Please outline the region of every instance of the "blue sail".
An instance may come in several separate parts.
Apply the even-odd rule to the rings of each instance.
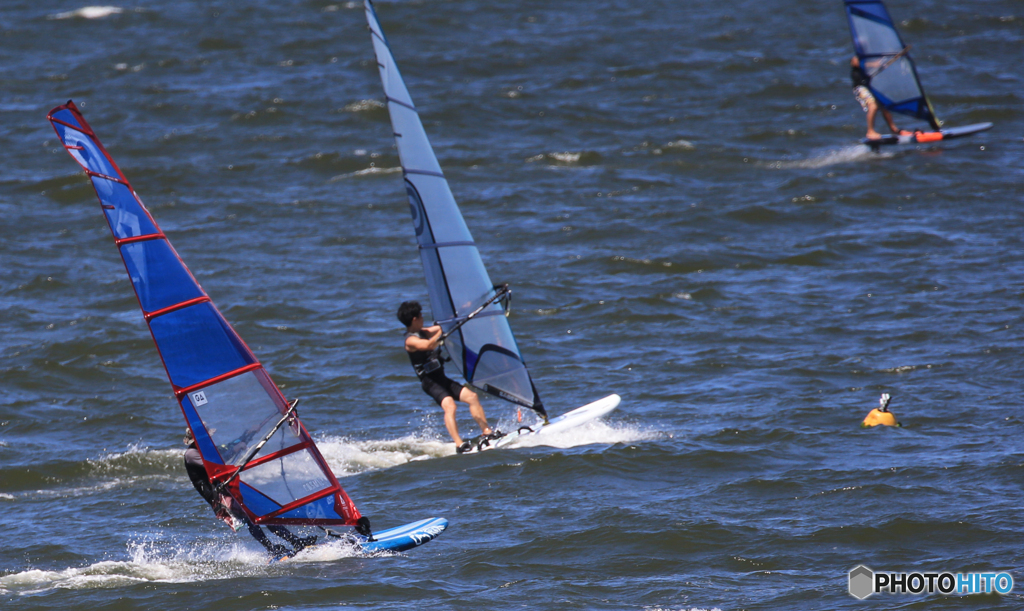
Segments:
[[[371,2],[365,0],[366,14],[403,171],[404,179],[433,315],[445,331],[456,330],[444,341],[452,362],[469,384],[490,394],[532,409],[543,415],[545,411],[510,328],[496,288],[492,283],[427,137],[417,111],[396,64]],[[467,317],[482,306],[482,310],[471,318]]]
[[[870,79],[869,88],[878,102],[888,110],[922,119],[938,130],[941,124],[936,117],[934,111],[921,86],[915,65],[882,0],[845,0],[845,7],[855,50],[863,69]]]
[[[215,483],[230,479],[241,466],[240,474],[225,487],[254,523],[270,525],[275,524],[356,526],[361,516],[297,417],[278,429],[248,463],[244,459],[290,410],[287,402],[264,368],[201,288],[72,101],[54,109],[47,116],[68,152],[83,168],[94,187],[183,414],[195,438],[208,472]]]

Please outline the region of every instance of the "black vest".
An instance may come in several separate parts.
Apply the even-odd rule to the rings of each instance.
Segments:
[[[851,76],[852,86],[855,88],[859,86],[863,86],[867,87],[871,80],[860,66],[851,66]]]
[[[410,359],[413,368],[419,378],[432,374],[436,372],[443,375],[443,364],[441,363],[437,349],[428,351],[406,351]],[[404,336],[405,339],[412,336],[420,337],[422,339],[426,339],[421,334],[407,331]]]

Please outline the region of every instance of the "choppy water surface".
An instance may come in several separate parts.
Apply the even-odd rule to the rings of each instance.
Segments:
[[[884,571],[1007,571],[1024,581],[1021,524],[1024,416],[1021,404],[1024,135],[1020,60],[1024,55],[1024,7],[1015,2],[890,2],[940,117],[953,125],[992,120],[993,131],[937,148],[905,148],[879,156],[856,144],[865,127],[848,85],[849,42],[841,2],[380,1],[379,16],[492,278],[515,289],[512,323],[548,407],[556,414],[616,391],[624,403],[607,421],[539,446],[455,458],[438,411],[417,387],[392,312],[405,298],[427,300],[362,5],[324,1],[88,4],[13,0],[0,15],[0,185],[0,356],[0,604],[6,609],[325,609],[329,608],[516,609],[859,609],[873,602],[892,608],[1021,608],[1024,582],[1010,595],[961,598],[892,596],[860,602],[846,594],[846,572],[859,563]],[[355,502],[379,529],[438,514],[453,524],[439,540],[406,554],[375,558],[328,545],[285,565],[267,566],[255,543],[218,523],[189,485],[180,461],[181,418],[90,186],[44,121],[48,109],[74,97],[196,276],[290,397],[303,398],[303,418]],[[857,425],[885,391],[903,429],[862,430]],[[488,416],[514,427],[514,410],[487,399]]]

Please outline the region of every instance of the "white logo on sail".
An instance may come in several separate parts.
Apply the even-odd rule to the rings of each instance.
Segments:
[[[190,397],[194,407],[199,407],[208,403],[208,399],[203,391],[198,391],[190,394]]]

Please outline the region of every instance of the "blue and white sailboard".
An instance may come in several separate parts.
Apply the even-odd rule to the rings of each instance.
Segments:
[[[992,128],[992,123],[983,123],[943,130],[931,104],[921,85],[914,62],[882,0],[844,0],[854,48],[863,70],[870,80],[868,87],[879,104],[886,109],[925,121],[934,131],[901,137],[895,136],[863,141],[869,144],[890,144],[924,142],[932,142],[964,136]]]
[[[446,333],[445,346],[453,364],[469,385],[517,405],[532,409],[547,421],[547,413],[516,342],[508,321],[508,287],[493,284],[427,137],[420,118],[395,61],[371,0],[364,0],[365,10],[399,155],[433,316]]]
[[[193,435],[213,483],[230,482],[224,486],[252,522],[261,525],[307,525],[351,532],[352,541],[369,543],[365,520],[341,486],[297,415],[284,426],[279,425],[292,409],[257,358],[222,315],[193,276],[73,102],[54,108],[47,116],[66,149],[83,168],[95,190],[165,368],[179,406]],[[267,441],[258,452],[251,453],[265,437]]]

